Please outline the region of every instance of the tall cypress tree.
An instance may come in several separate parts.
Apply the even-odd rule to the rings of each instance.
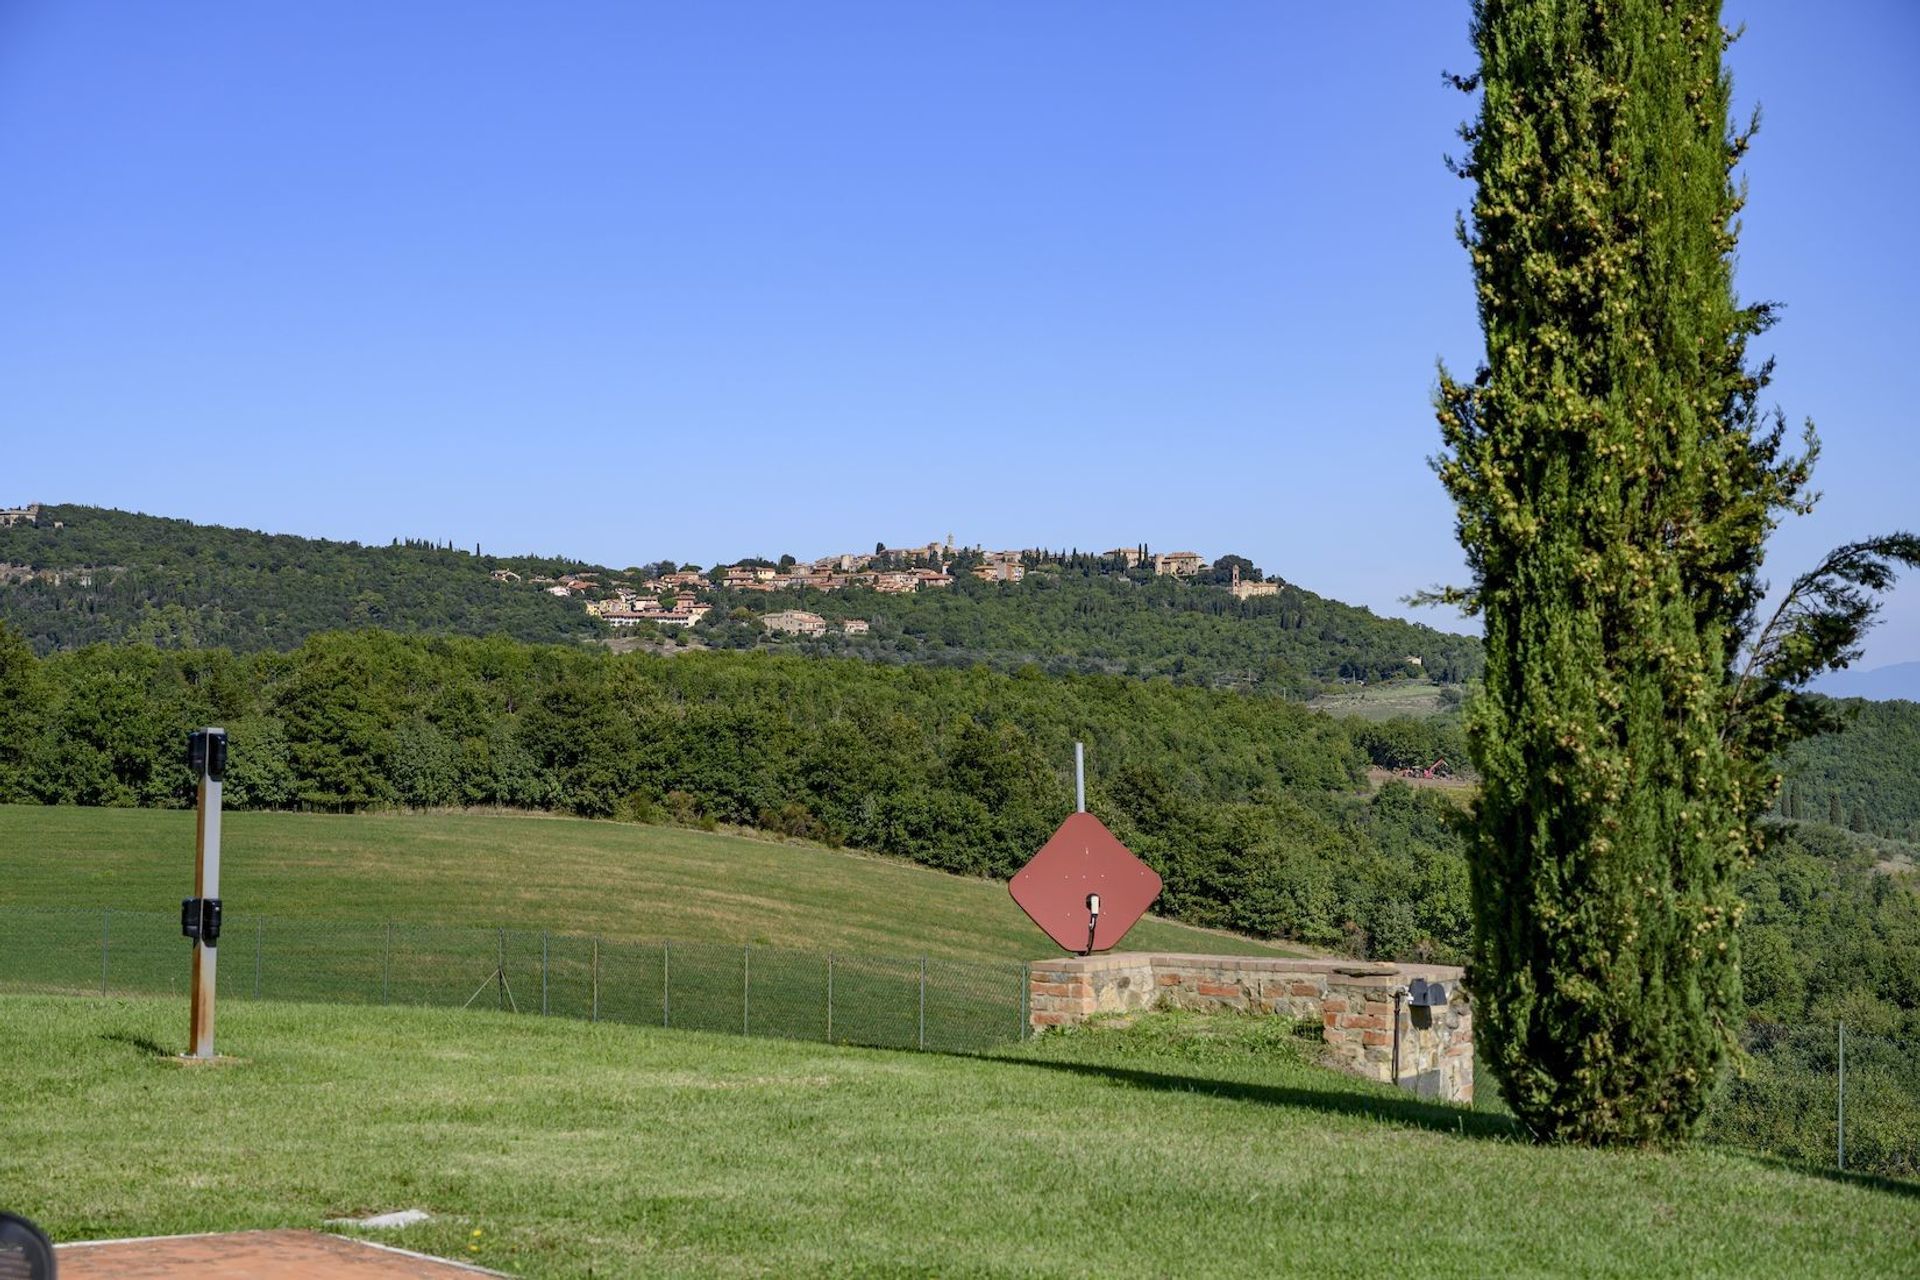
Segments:
[[[1737,871],[1756,848],[1758,821],[1777,795],[1771,757],[1791,737],[1823,727],[1821,706],[1798,693],[1812,674],[1852,658],[1896,562],[1920,560],[1920,543],[1904,534],[1843,548],[1801,580],[1764,626],[1757,617],[1763,542],[1784,513],[1806,510],[1815,440],[1797,457],[1783,448],[1783,421],[1758,409],[1770,368],[1748,364],[1746,344],[1773,319],[1767,304],[1742,304],[1733,287],[1734,220],[1744,198],[1732,175],[1753,131],[1732,129],[1718,0],[1476,0],[1472,32],[1481,66],[1455,83],[1482,96],[1459,173],[1476,185],[1470,222],[1463,224],[1485,340],[1484,365],[1468,384],[1443,374],[1436,404],[1446,450],[1435,466],[1456,503],[1473,585],[1441,594],[1484,616],[1487,673],[1468,726],[1483,785],[1472,819],[1473,986],[1482,1045],[1513,1109],[1540,1137],[1590,1142],[1668,1142],[1689,1133],[1707,1104],[1739,1020]]]

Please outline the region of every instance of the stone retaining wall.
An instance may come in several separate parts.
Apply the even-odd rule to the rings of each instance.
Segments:
[[[1160,1007],[1212,1010],[1228,1009],[1320,1021],[1331,1064],[1367,1078],[1394,1082],[1427,1098],[1471,1103],[1473,1092],[1472,1014],[1459,968],[1274,957],[1117,953],[1087,957],[1071,956],[1030,965],[1028,1017],[1034,1030],[1080,1022],[1096,1014],[1135,1012]],[[1439,1004],[1418,1004],[1418,990],[1437,984]]]

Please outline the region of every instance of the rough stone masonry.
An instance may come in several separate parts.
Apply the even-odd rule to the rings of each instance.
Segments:
[[[1426,1098],[1461,1103],[1472,1101],[1474,1068],[1471,1006],[1462,984],[1463,971],[1457,967],[1272,957],[1118,953],[1034,962],[1029,969],[1029,1021],[1034,1031],[1079,1022],[1098,1014],[1138,1012],[1158,1007],[1238,1011],[1320,1021],[1331,1065],[1364,1077],[1393,1082]]]

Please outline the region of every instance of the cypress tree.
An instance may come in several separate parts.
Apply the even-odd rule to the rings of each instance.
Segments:
[[[1515,1113],[1542,1139],[1662,1144],[1686,1136],[1705,1109],[1740,1018],[1737,872],[1754,850],[1779,781],[1769,762],[1783,743],[1824,726],[1820,705],[1799,694],[1812,673],[1850,660],[1896,563],[1920,560],[1920,542],[1902,534],[1842,548],[1799,581],[1764,627],[1757,620],[1763,542],[1784,513],[1806,510],[1815,439],[1797,456],[1783,448],[1784,422],[1758,409],[1770,366],[1748,364],[1746,344],[1774,318],[1769,305],[1740,302],[1733,287],[1734,220],[1744,198],[1732,175],[1753,131],[1731,128],[1718,0],[1476,0],[1472,32],[1481,65],[1455,85],[1482,95],[1459,174],[1475,184],[1470,220],[1463,222],[1485,343],[1484,363],[1470,383],[1442,374],[1435,403],[1446,450],[1434,465],[1456,503],[1472,586],[1428,597],[1455,601],[1484,617],[1486,676],[1468,719],[1472,753],[1484,783],[1470,822],[1474,933],[1471,978],[1483,1051]]]

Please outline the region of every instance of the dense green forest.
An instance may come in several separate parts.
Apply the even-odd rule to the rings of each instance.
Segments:
[[[702,642],[724,648],[772,647],[821,655],[850,655],[897,661],[978,662],[1002,671],[1033,663],[1050,674],[1116,674],[1309,697],[1329,682],[1423,675],[1448,683],[1463,683],[1479,671],[1478,641],[1333,601],[1283,582],[1275,595],[1240,600],[1219,585],[1152,576],[1150,572],[1116,573],[1091,557],[1070,556],[1037,564],[1019,583],[984,582],[961,573],[950,588],[891,595],[860,589],[836,592],[779,592],[726,599],[696,630]],[[770,637],[758,622],[767,611],[807,609],[831,621],[857,617],[872,622],[872,633],[862,636]]]
[[[1781,815],[1920,844],[1920,703],[1908,701],[1874,702],[1854,699],[1842,703],[1848,723],[1845,732],[1797,744],[1787,755],[1786,780],[1778,806]]]
[[[1469,927],[1465,861],[1450,800],[1394,782],[1368,795],[1364,767],[1384,752],[1429,750],[1421,724],[1342,722],[1279,699],[1120,678],[892,665],[750,653],[611,654],[597,647],[528,645],[505,639],[404,637],[375,630],[317,635],[287,654],[101,645],[39,658],[19,635],[0,625],[0,801],[179,806],[192,798],[181,746],[188,726],[223,722],[233,735],[226,799],[236,807],[364,808],[499,805],[647,821],[736,824],[898,855],[957,872],[1006,877],[1037,847],[1071,806],[1071,741],[1089,744],[1089,805],[1166,878],[1165,910],[1180,918],[1364,955],[1458,960]],[[1846,1008],[1920,1032],[1920,905],[1910,876],[1879,872],[1863,839],[1807,823],[1782,824],[1743,887],[1754,904],[1755,1012],[1785,1022]]]
[[[525,577],[586,567],[566,560],[485,556],[412,539],[379,546],[269,534],[91,507],[43,506],[39,524],[0,527],[0,620],[15,626],[42,654],[104,641],[133,641],[171,648],[217,646],[242,651],[291,648],[318,631],[367,626],[426,634],[503,634],[527,641],[560,641],[600,635],[604,629],[577,604],[490,578],[493,569],[507,569]]]

